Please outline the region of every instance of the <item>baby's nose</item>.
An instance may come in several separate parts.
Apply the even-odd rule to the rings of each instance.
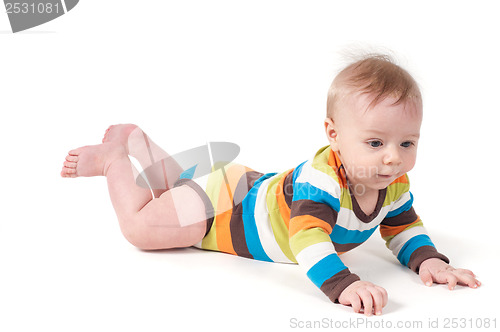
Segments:
[[[384,156],[384,161],[383,159],[384,164],[388,165],[395,164],[393,165],[398,165],[402,163],[402,159],[400,153],[396,150],[398,149],[391,149],[389,148]]]

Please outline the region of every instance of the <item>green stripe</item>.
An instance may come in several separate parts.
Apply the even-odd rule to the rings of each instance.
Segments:
[[[325,233],[323,229],[319,227],[314,227],[316,228],[305,229],[298,232],[290,239],[290,247],[292,251],[295,256],[299,254],[303,249],[317,243],[324,242],[331,242],[329,235]]]
[[[341,191],[340,200],[340,204],[341,208],[349,209],[353,214],[353,211],[352,200],[348,189],[346,188],[342,188]]]
[[[212,172],[208,177],[206,192],[211,201],[214,208],[214,218],[211,229],[207,235],[203,238],[201,246],[203,249],[214,250],[218,251],[216,229],[217,210],[217,206],[218,200],[222,186],[224,186],[225,191],[225,186],[224,173],[219,169],[214,172],[212,168]],[[223,168],[225,172],[232,164],[230,163]]]
[[[407,183],[392,183],[394,184],[390,184],[387,188],[387,191],[383,206],[386,206],[391,204],[395,201],[399,199],[403,194],[409,191],[409,184]]]
[[[276,189],[280,180],[281,180],[286,172],[284,172],[268,183],[269,184],[266,195],[267,208],[268,208],[271,225],[273,232],[273,234],[280,248],[287,258],[294,262],[296,262],[295,258],[290,248],[289,241],[289,233],[285,223],[281,215],[278,204],[276,194]]]
[[[318,151],[314,158],[312,162],[312,167],[326,174],[334,179],[338,184],[339,182],[338,177],[333,168],[329,165],[328,166],[328,161],[330,154],[330,150],[331,152],[330,146],[325,146]]]

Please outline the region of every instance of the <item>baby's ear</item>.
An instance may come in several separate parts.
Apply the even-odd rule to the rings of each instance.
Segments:
[[[337,131],[337,127],[334,121],[330,118],[326,118],[324,122],[325,128],[325,132],[328,140],[333,151],[338,151],[337,137],[338,135]]]

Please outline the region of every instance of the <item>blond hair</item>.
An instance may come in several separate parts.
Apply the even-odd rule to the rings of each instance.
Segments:
[[[375,106],[386,98],[391,97],[396,99],[394,105],[407,102],[410,100],[421,103],[422,99],[419,87],[414,79],[407,71],[396,64],[392,58],[387,55],[381,54],[370,54],[363,57],[362,59],[350,64],[339,73],[333,81],[328,92],[327,105],[327,117],[332,118],[337,110],[341,107],[341,102],[344,98],[349,97],[357,93],[368,94],[374,97],[368,106],[368,109]]]

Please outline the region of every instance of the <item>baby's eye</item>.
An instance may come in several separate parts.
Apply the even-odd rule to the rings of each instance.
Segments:
[[[380,147],[382,144],[382,142],[380,141],[372,141],[368,142],[368,143],[371,147],[376,148]]]
[[[401,143],[401,146],[407,148],[413,145],[413,142],[408,142],[410,141]]]

